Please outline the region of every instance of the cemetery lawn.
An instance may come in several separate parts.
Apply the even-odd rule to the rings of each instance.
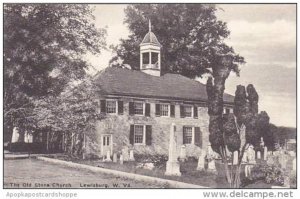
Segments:
[[[52,158],[68,161],[71,161],[75,163],[83,164],[98,167],[121,171],[131,173],[171,180],[203,186],[211,188],[230,188],[225,179],[226,178],[221,178],[216,175],[218,174],[211,173],[204,171],[200,171],[196,170],[197,166],[197,161],[180,162],[180,166],[181,176],[166,176],[165,173],[166,168],[164,166],[160,168],[155,167],[153,170],[151,170],[140,168],[136,168],[139,162],[126,162],[122,165],[118,163],[108,162],[104,162],[101,160],[89,160],[75,159],[68,157],[70,156],[59,154],[61,155],[47,155],[47,157]],[[262,180],[258,180],[249,184],[245,184],[242,188],[250,189],[257,188],[271,188],[272,184],[267,184]]]
[[[138,162],[126,162],[122,165],[118,163],[108,162],[103,162],[100,160],[89,160],[71,159],[65,156],[56,156],[55,158],[63,160],[71,161],[77,163],[104,168],[121,171],[131,173],[160,178],[178,181],[198,185],[213,188],[230,188],[227,184],[224,179],[218,178],[216,174],[196,170],[197,166],[197,161],[182,162],[180,163],[181,167],[181,176],[165,176],[164,174],[166,169],[165,166],[160,168],[155,167],[153,170],[151,170],[140,168],[136,168]]]

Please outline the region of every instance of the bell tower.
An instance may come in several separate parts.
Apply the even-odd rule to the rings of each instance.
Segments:
[[[156,36],[155,35],[151,30],[151,22],[149,19],[149,31],[148,31],[140,45],[140,70],[148,74],[156,76],[160,76],[161,74],[161,45],[158,41]]]

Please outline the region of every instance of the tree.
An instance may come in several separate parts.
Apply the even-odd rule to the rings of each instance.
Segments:
[[[92,78],[86,78],[84,82],[74,89],[68,89],[63,93],[57,97],[50,97],[38,100],[35,101],[35,107],[31,116],[33,123],[35,124],[34,129],[38,129],[48,133],[49,136],[48,145],[54,145],[58,137],[62,141],[64,146],[63,149],[66,153],[74,157],[78,157],[82,158],[84,154],[85,144],[85,138],[92,142],[95,138],[94,130],[96,121],[102,118],[99,109],[99,102],[97,99],[96,95],[98,87],[92,80]]]
[[[26,120],[33,110],[33,101],[48,96],[55,96],[59,95],[70,81],[84,78],[86,74],[85,70],[89,67],[89,63],[82,58],[84,54],[88,52],[94,53],[100,53],[101,49],[105,47],[105,39],[106,31],[103,29],[97,29],[93,22],[92,7],[82,4],[4,4],[4,114],[5,126],[11,129],[13,125],[29,124]]]
[[[225,167],[226,175],[228,181],[231,187],[238,188],[240,185],[240,172],[242,160],[246,149],[251,145],[255,146],[257,149],[259,146],[259,141],[262,136],[267,140],[270,125],[269,124],[269,115],[264,111],[258,114],[258,95],[253,85],[249,84],[246,89],[244,86],[238,85],[235,93],[234,106],[234,114],[217,115],[212,115],[209,126],[210,135],[209,138],[214,151],[220,154]],[[209,97],[212,101],[208,100],[210,117],[217,108],[218,104],[215,103],[215,96],[213,91],[214,87],[210,78],[207,84],[207,92]],[[236,150],[238,153],[238,161],[236,166],[231,166],[229,167],[229,163],[233,164],[233,154]],[[227,149],[232,154],[227,154]]]
[[[178,73],[191,78],[198,77],[205,73],[209,73],[214,74],[218,73],[215,69],[221,67],[224,55],[230,63],[226,67],[229,71],[239,72],[238,65],[245,62],[243,58],[235,53],[232,47],[227,46],[223,40],[229,36],[229,31],[225,23],[217,19],[215,13],[217,9],[214,5],[196,4],[137,4],[128,6],[125,10],[126,17],[124,21],[128,26],[131,33],[128,39],[122,39],[120,45],[113,47],[117,55],[111,61],[112,66],[120,66],[116,60],[122,60],[124,64],[128,64],[135,70],[139,70],[139,45],[145,35],[148,31],[148,20],[150,19],[153,25],[152,29],[155,33],[163,47],[161,52],[162,60],[162,72]]]

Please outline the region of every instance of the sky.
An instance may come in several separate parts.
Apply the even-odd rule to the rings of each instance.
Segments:
[[[225,42],[234,48],[237,53],[244,57],[247,63],[241,67],[241,73],[239,77],[232,73],[226,83],[226,93],[234,94],[237,85],[241,84],[246,86],[250,83],[254,85],[259,95],[259,107],[260,111],[267,111],[270,117],[270,122],[279,126],[285,126],[296,127],[296,5],[292,4],[218,4],[217,18],[227,23],[228,28],[231,32],[230,36]],[[119,44],[120,38],[127,39],[129,32],[127,26],[123,22],[125,16],[124,11],[125,5],[107,5],[95,5],[95,23],[98,28],[107,28],[107,46]],[[110,50],[105,50],[98,56],[87,55],[87,59],[90,61],[94,68],[89,71],[92,75],[108,66],[108,62],[113,55]],[[200,82],[206,82],[203,78]]]

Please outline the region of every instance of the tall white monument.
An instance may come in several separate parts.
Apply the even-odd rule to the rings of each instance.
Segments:
[[[176,132],[176,127],[174,123],[171,124],[170,132],[169,149],[169,155],[166,167],[166,170],[165,175],[174,176],[181,176],[180,167],[179,163],[177,159],[178,155],[177,154],[177,138],[175,134]]]

